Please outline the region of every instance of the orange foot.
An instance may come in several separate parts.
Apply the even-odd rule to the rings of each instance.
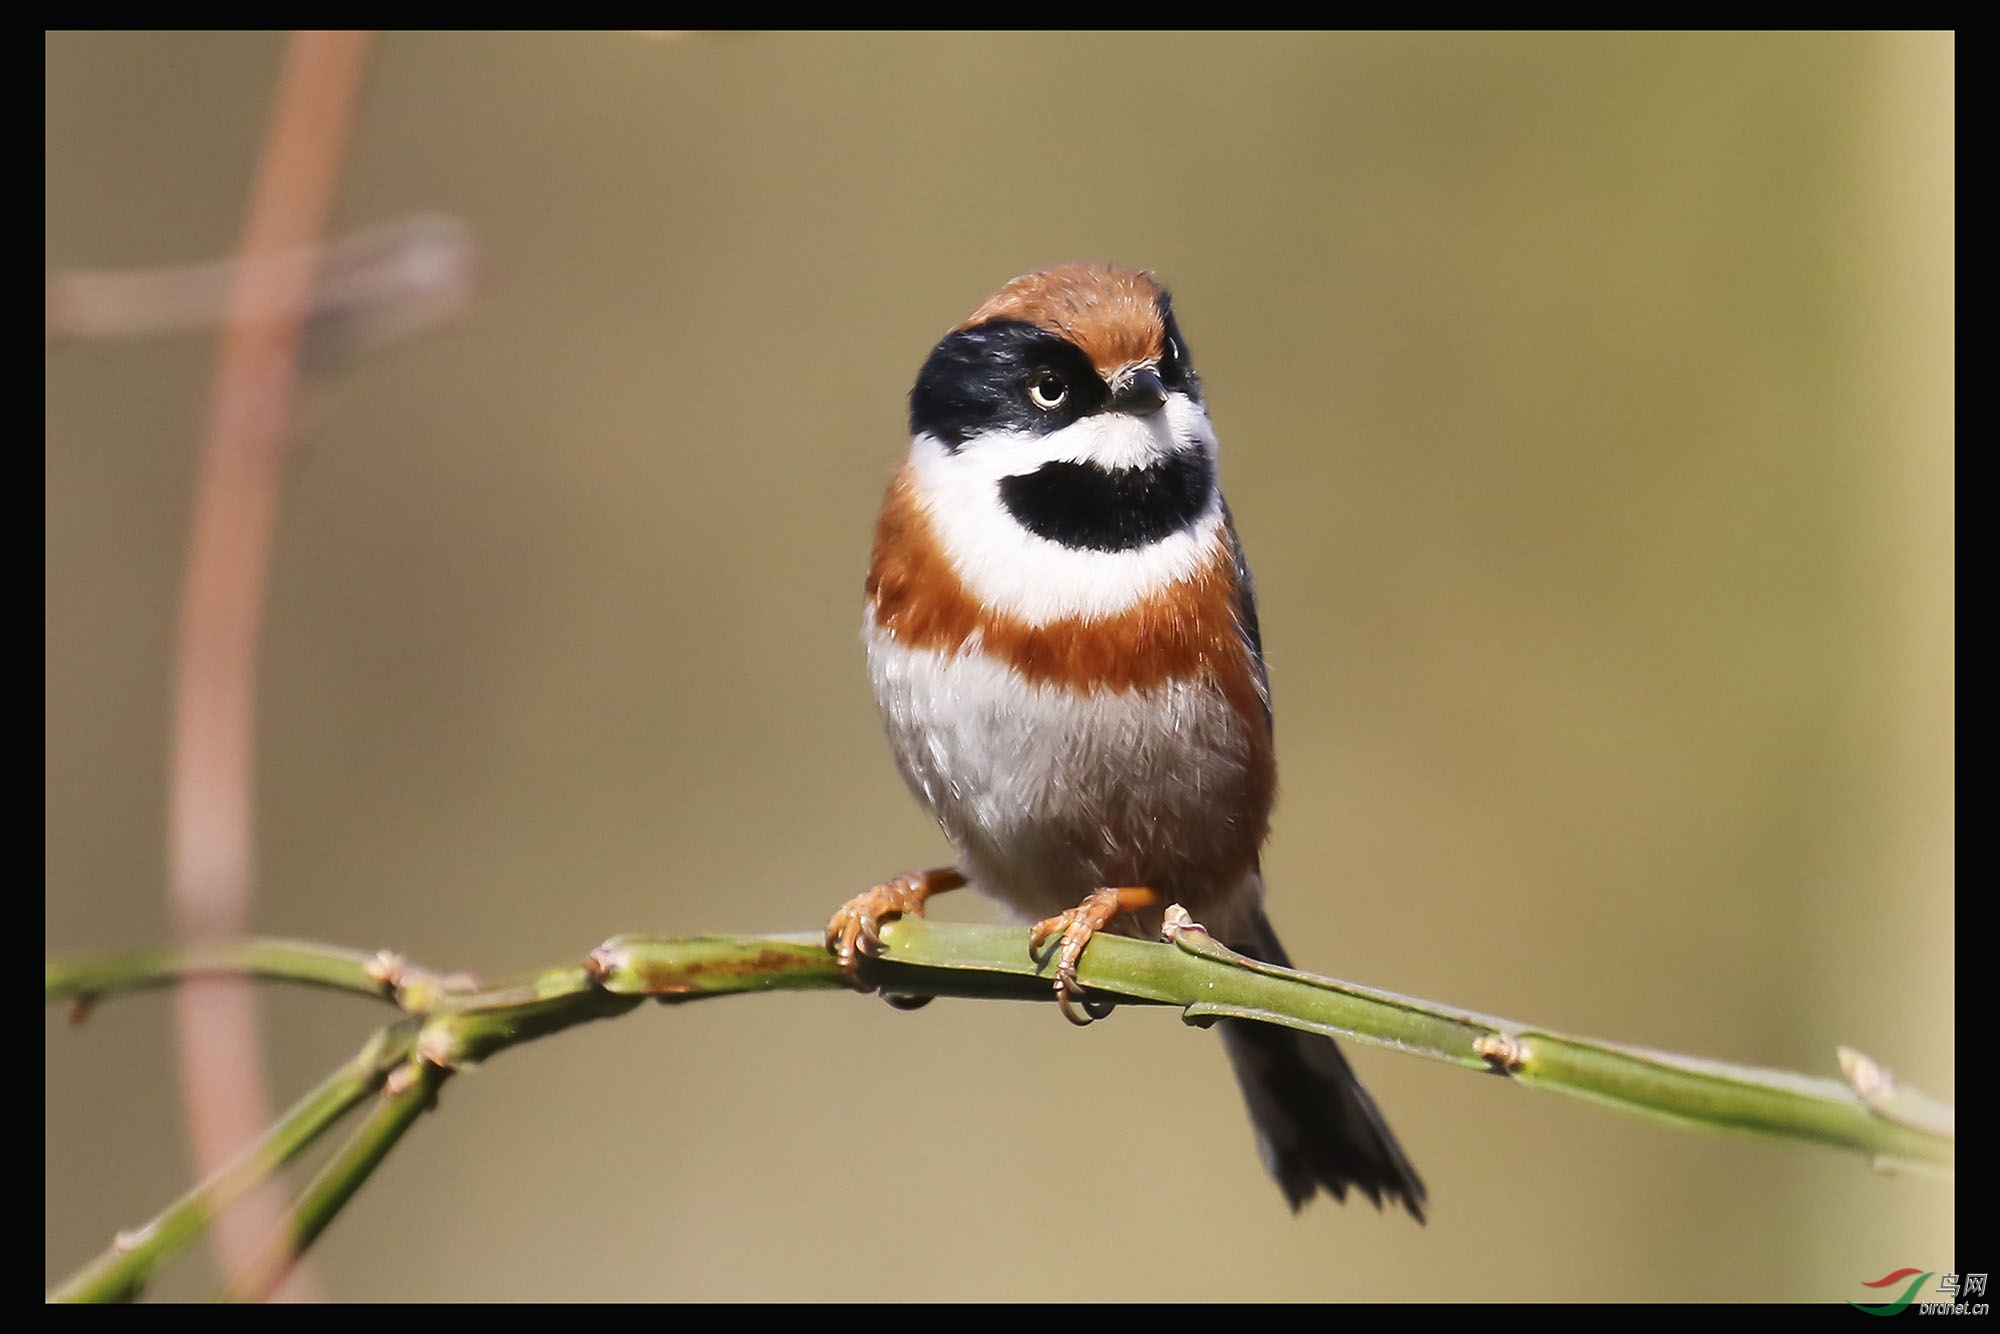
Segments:
[[[1077,964],[1091,937],[1121,913],[1157,904],[1159,896],[1145,887],[1108,887],[1095,890],[1076,907],[1039,922],[1031,930],[1031,953],[1038,954],[1047,940],[1061,936],[1056,952],[1056,976],[1054,988],[1059,1009],[1073,1024],[1086,1025],[1110,1012],[1110,1002],[1088,1002],[1077,979]]]
[[[825,934],[826,948],[835,955],[851,986],[864,992],[875,989],[856,980],[861,956],[874,957],[880,952],[879,928],[884,919],[902,915],[923,915],[925,903],[932,895],[963,886],[967,880],[954,868],[936,868],[928,871],[904,873],[849,900],[829,921]]]

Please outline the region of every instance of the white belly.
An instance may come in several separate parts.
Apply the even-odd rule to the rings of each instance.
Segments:
[[[952,654],[902,648],[872,625],[865,632],[871,676],[892,749],[905,778],[956,844],[972,884],[1035,918],[1069,908],[1097,886],[1146,886],[1196,915],[1227,917],[1258,893],[1255,868],[1264,812],[1256,809],[1250,772],[1252,739],[1220,691],[1206,685],[1170,683],[1143,690],[1082,693],[1057,685],[1031,683],[973,646]]]

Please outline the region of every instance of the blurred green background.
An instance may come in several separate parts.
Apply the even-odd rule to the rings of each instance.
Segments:
[[[613,931],[810,930],[858,886],[946,855],[880,741],[857,644],[860,589],[876,504],[904,446],[904,393],[933,340],[1012,274],[1077,257],[1156,269],[1172,286],[1224,446],[1225,482],[1257,575],[1276,694],[1282,793],[1267,861],[1274,917],[1304,967],[1598,1036],[1826,1074],[1846,1041],[1938,1096],[1954,1095],[1954,44],[1951,36],[611,36],[394,35],[380,45],[336,230],[430,209],[464,217],[485,250],[482,294],[457,326],[375,356],[309,396],[276,552],[261,688],[258,928],[489,971],[575,958]],[[520,1050],[453,1084],[319,1248],[327,1288],[341,1298],[1628,1298],[1841,1300],[1892,1267],[1955,1268],[1953,1188],[1820,1150],[1686,1134],[1380,1051],[1354,1057],[1432,1188],[1430,1226],[1322,1201],[1295,1220],[1261,1170],[1218,1042],[1151,1011],[1075,1032],[1046,1007],[944,1001],[911,1015],[859,997],[800,994],[646,1011]],[[165,704],[212,338],[52,347],[45,372],[46,948],[65,951],[163,940]],[[45,41],[48,269],[184,263],[235,247],[283,41],[275,35],[50,34]],[[105,1005],[83,1029],[46,1022],[46,1274],[60,1276],[187,1184],[165,1003],[154,996]],[[287,1101],[358,1043],[377,1015],[358,1001],[265,990],[273,1095]],[[157,1289],[182,1297],[213,1289],[201,1257]]]

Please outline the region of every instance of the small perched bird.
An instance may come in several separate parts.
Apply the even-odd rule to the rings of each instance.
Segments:
[[[921,913],[930,895],[968,883],[1035,921],[1031,949],[1055,942],[1057,999],[1072,1021],[1090,1022],[1075,964],[1094,931],[1156,935],[1168,904],[1180,904],[1227,946],[1270,964],[1289,965],[1264,911],[1260,860],[1275,789],[1271,702],[1249,569],[1218,483],[1217,441],[1168,293],[1147,274],[1075,263],[1014,278],[943,338],[926,359],[910,396],[911,448],[877,520],[863,630],[873,688],[899,770],[958,848],[958,866],[900,876],[850,901],[828,924],[828,945],[852,976],[887,916]],[[1322,1188],[1341,1200],[1352,1185],[1376,1203],[1399,1201],[1421,1222],[1426,1190],[1373,1102],[1330,1039],[1266,1024],[1225,1020],[1220,1026],[1269,1170],[1295,1210]]]

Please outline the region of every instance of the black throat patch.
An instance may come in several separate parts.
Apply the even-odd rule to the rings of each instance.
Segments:
[[[1050,462],[1030,473],[1001,479],[1001,500],[1012,515],[1032,533],[1071,548],[1118,552],[1149,545],[1185,529],[1208,507],[1214,483],[1213,470],[1204,452],[1197,450],[1180,450],[1144,468],[1106,469],[1090,463]]]

